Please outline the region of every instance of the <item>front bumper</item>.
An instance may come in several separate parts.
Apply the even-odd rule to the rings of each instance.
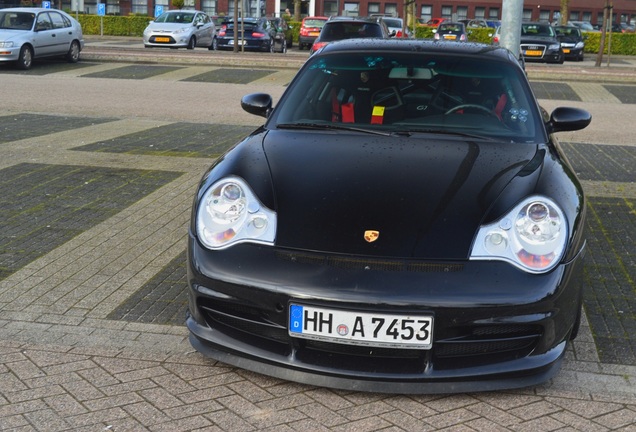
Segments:
[[[203,250],[192,236],[188,247],[189,311],[187,321],[192,345],[203,354],[233,365],[280,378],[315,385],[355,390],[401,393],[444,393],[493,390],[534,385],[546,381],[558,371],[581,301],[580,282],[581,256],[545,275],[528,275],[504,263],[476,262],[452,263],[423,263],[392,260],[372,260],[302,253],[252,245],[239,245],[223,251],[214,252]],[[290,337],[287,329],[289,302],[356,311],[432,315],[434,319],[433,347],[429,350],[394,349],[333,343]]]
[[[144,36],[144,45],[147,47],[159,47],[180,48],[184,48],[188,46],[190,36],[179,36],[175,37],[171,34],[152,34],[148,37]]]
[[[9,62],[16,61],[19,59],[19,55],[21,47],[22,46],[16,46],[18,47],[4,48],[0,48],[0,62]]]

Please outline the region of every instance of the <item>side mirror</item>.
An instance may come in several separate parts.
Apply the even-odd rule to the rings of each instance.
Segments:
[[[273,103],[272,98],[269,94],[261,93],[255,93],[244,96],[241,101],[241,107],[248,113],[267,118],[271,112]]]
[[[590,113],[582,109],[569,107],[557,107],[551,114],[548,126],[550,132],[574,131],[583,129],[589,125],[592,119],[592,117]]]

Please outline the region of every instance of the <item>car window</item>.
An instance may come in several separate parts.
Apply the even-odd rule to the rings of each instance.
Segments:
[[[49,30],[53,28],[53,25],[50,18],[48,13],[40,13],[37,18],[36,25],[36,30],[40,31]]]
[[[535,142],[543,138],[540,128],[541,117],[522,70],[508,63],[482,59],[449,57],[442,55],[416,55],[401,53],[377,57],[372,54],[348,52],[344,54],[312,57],[291,86],[270,120],[276,124],[317,123],[350,123],[367,128],[387,129],[393,131],[434,130],[452,133],[466,133],[517,142]]]
[[[21,30],[30,30],[33,26],[35,16],[33,13],[15,12],[4,12],[4,13],[0,11],[0,29]]]
[[[303,24],[306,27],[314,27],[321,28],[325,25],[326,21],[325,20],[311,19],[308,20],[306,19]]]
[[[60,14],[56,12],[50,11],[49,15],[51,19],[52,25],[54,29],[58,29],[63,28],[70,27],[70,21],[64,17]]]
[[[326,42],[339,40],[356,38],[379,37],[383,36],[381,28],[377,23],[357,22],[336,22],[325,25],[320,36],[321,40]]]

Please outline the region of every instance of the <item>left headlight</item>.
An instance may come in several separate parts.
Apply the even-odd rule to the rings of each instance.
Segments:
[[[187,27],[182,27],[177,29],[172,33],[177,34],[181,34],[189,31],[191,27],[189,26]]]
[[[546,197],[534,196],[525,199],[504,216],[493,223],[480,227],[470,256],[470,260],[501,260],[506,261],[525,271],[532,273],[542,273],[550,271],[559,263],[565,251],[568,237],[568,226],[564,213],[555,202]]]
[[[549,45],[548,49],[551,50],[559,50],[561,46],[561,45],[557,43],[558,44],[553,44]]]
[[[11,48],[14,46],[14,42],[12,41],[0,41],[0,48]]]
[[[196,230],[200,241],[208,249],[222,249],[241,242],[250,242],[273,245],[275,239],[277,219],[276,213],[263,205],[243,179],[236,177],[228,177],[214,183],[203,195],[199,203],[196,218]]]

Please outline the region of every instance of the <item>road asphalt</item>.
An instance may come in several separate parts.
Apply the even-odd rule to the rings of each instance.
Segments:
[[[449,395],[407,396],[324,389],[270,378],[206,359],[191,349],[182,320],[185,236],[194,189],[201,176],[220,149],[263,120],[241,112],[238,101],[243,94],[263,90],[278,98],[308,53],[295,50],[283,55],[145,50],[138,39],[88,37],[81,68],[65,69],[45,75],[21,74],[3,68],[0,113],[0,249],[0,431],[381,431],[636,431],[636,362],[633,357],[634,279],[635,180],[636,58],[616,57],[597,69],[589,56],[584,62],[561,65],[528,65],[528,74],[542,105],[548,110],[561,105],[581,106],[593,113],[593,125],[584,131],[561,134],[589,197],[592,237],[600,242],[590,245],[592,259],[587,276],[594,295],[586,303],[581,332],[568,351],[560,374],[543,385],[511,391]],[[236,68],[236,74],[263,68],[271,71],[243,84],[186,81],[214,70]],[[625,304],[604,304],[599,286],[624,288]],[[143,79],[125,79],[125,73],[158,66],[179,66]],[[621,333],[603,339],[598,316],[615,319]]]

